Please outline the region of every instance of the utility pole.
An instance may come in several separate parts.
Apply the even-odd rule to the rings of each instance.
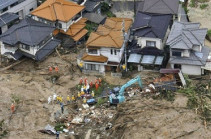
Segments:
[[[125,31],[125,20],[123,20],[122,26],[122,30],[124,39],[123,44],[124,42],[124,47],[125,51],[124,49],[125,57],[125,66],[126,68],[125,69],[127,73],[127,55],[126,42],[126,37],[127,33]]]

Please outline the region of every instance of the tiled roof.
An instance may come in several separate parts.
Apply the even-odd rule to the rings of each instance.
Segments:
[[[143,9],[142,7],[141,11],[147,13],[152,13],[167,14],[176,14],[178,13],[179,1],[180,0],[145,0],[144,2]]]
[[[66,22],[70,20],[72,18],[77,14],[82,11],[85,7],[77,4],[76,3],[64,0],[47,0],[41,5],[37,8],[31,12],[31,14],[37,16],[51,21],[55,21],[57,20]]]
[[[92,32],[90,35],[89,39],[87,41],[86,46],[89,47],[100,47],[117,48],[121,48],[123,44],[124,41],[123,36],[123,32],[121,31],[122,27],[122,21],[125,20],[125,30],[128,31],[130,26],[132,23],[132,19],[124,18],[108,18],[105,22],[105,24],[99,26],[96,32]]]
[[[170,33],[167,40],[167,45],[170,45],[171,48],[184,49],[192,49],[193,45],[203,45],[204,43],[205,38],[207,31],[207,29],[202,28],[201,30],[200,27],[200,23],[196,23],[180,22],[175,21],[173,25]]]
[[[110,30],[106,28],[101,25],[100,25],[97,31],[98,32],[92,32],[90,35],[89,39],[87,41],[86,46],[89,47],[102,47],[117,48],[121,48],[123,44],[123,33],[120,31],[116,31]]]
[[[73,41],[78,41],[84,36],[88,33],[88,30],[84,29],[78,33],[73,37],[71,37],[75,40]]]
[[[19,18],[20,17],[16,14],[12,13],[6,13],[0,16],[0,27],[4,26],[4,25],[9,23]]]
[[[102,63],[107,62],[108,58],[104,56],[100,55],[100,56],[89,55],[85,53],[83,57],[81,58],[83,61],[96,62]]]
[[[21,43],[32,46],[38,45],[41,41],[52,33],[55,29],[54,27],[50,26],[47,24],[36,21],[30,18],[26,18],[23,20],[21,20],[21,22],[12,26],[4,33],[0,36],[0,39],[1,41],[10,45],[15,45],[19,43]]]
[[[107,18],[104,24],[105,27],[106,25],[106,27],[111,29],[114,30],[121,31],[123,26],[123,24],[122,26],[124,20],[125,28],[126,33],[128,31],[130,27],[133,22],[133,20],[129,18],[124,18],[110,17],[111,18]]]
[[[143,37],[158,38],[163,39],[165,36],[169,25],[171,20],[172,15],[154,14],[138,12],[136,15],[134,23],[132,27],[133,32],[134,30],[134,35],[139,37]]]

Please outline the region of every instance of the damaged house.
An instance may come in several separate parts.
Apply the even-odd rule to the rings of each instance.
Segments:
[[[132,33],[134,37],[134,39],[130,45],[129,46],[129,51],[130,55],[129,56],[128,63],[134,64],[138,66],[138,70],[149,69],[153,69],[157,68],[158,69],[162,66],[164,58],[164,48],[166,40],[168,35],[170,23],[172,16],[172,15],[146,13],[138,12],[136,15],[134,23],[132,27]]]
[[[206,64],[210,50],[209,48],[204,45],[205,37],[207,33],[207,29],[203,28],[200,28],[200,23],[192,23],[184,22],[186,23],[178,22],[174,22],[173,26],[168,38],[167,43],[167,44],[170,48],[170,58],[169,62],[171,66],[171,68],[179,68],[184,74],[193,75],[199,75],[204,74],[204,70],[203,68]]]
[[[14,25],[10,28],[4,33],[0,36],[1,46],[1,54],[10,58],[17,60],[23,56],[29,57],[37,61],[39,61],[43,60],[47,56],[54,51],[54,47],[55,49],[60,43],[60,41],[56,39],[52,36],[52,32],[56,29],[53,27],[48,25],[34,20],[30,18],[24,18],[26,19],[20,21],[20,23]]]
[[[126,48],[127,41],[124,41],[123,33],[122,30],[123,26],[122,26],[124,21],[126,36],[126,40],[128,39],[130,34],[130,30],[129,29],[132,23],[132,19],[124,18],[117,18],[111,17],[113,18],[107,18],[104,25],[100,25],[97,30],[96,32],[92,32],[90,35],[86,44],[86,52],[80,56],[78,58],[78,65],[81,61],[83,64],[83,72],[86,73],[94,72],[97,73],[105,74],[105,71],[110,71],[115,72],[119,71],[124,51],[125,46]]]
[[[37,8],[31,12],[32,18],[38,21],[51,25],[55,26],[57,28],[54,32],[54,35],[58,35],[56,34],[61,33],[67,35],[71,38],[76,42],[80,41],[85,36],[88,31],[85,29],[86,23],[85,23],[87,20],[83,18],[82,17],[82,13],[85,7],[77,4],[73,2],[64,0],[47,0]]]

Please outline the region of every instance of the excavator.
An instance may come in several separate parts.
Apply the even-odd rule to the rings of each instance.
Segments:
[[[137,82],[138,82],[139,85],[142,89],[143,87],[141,78],[138,74],[138,76],[132,79],[122,86],[117,94],[114,93],[110,94],[109,99],[110,104],[116,104],[121,103],[125,101],[124,92],[126,88]]]

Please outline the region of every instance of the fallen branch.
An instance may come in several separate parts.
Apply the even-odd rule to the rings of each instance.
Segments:
[[[1,72],[9,69],[21,63],[27,59],[23,59],[21,60],[16,62],[6,67],[0,69]]]

